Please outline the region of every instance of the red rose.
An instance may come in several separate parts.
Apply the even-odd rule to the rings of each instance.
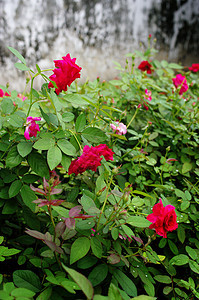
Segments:
[[[147,61],[142,61],[138,67],[138,69],[140,69],[142,71],[147,71],[147,74],[151,74],[153,70],[152,69],[152,65]]]
[[[182,74],[177,74],[175,78],[172,79],[173,83],[177,89],[180,86],[181,87],[179,93],[179,95],[181,95],[188,90],[188,86],[187,84],[186,77],[181,75]]]
[[[77,176],[77,175],[82,173],[89,169],[96,172],[97,171],[97,167],[101,165],[102,155],[103,155],[106,160],[113,160],[113,152],[111,149],[110,150],[106,144],[101,144],[99,145],[94,147],[90,147],[87,145],[84,147],[82,155],[78,158],[72,161],[70,166],[69,167],[68,173],[69,175],[73,173]]]
[[[101,156],[103,155],[106,161],[111,160],[113,161],[113,156],[114,152],[109,148],[108,147],[106,144],[100,144],[100,145],[93,147],[90,148],[95,148],[95,150],[94,150],[97,155]]]
[[[197,64],[192,64],[192,66],[188,68],[190,71],[194,72],[198,72],[199,70],[199,63],[195,63]]]
[[[67,91],[67,87],[71,85],[71,84],[76,78],[80,78],[80,72],[82,68],[75,64],[76,58],[71,59],[70,54],[68,54],[64,57],[63,58],[62,56],[63,60],[56,60],[54,61],[56,69],[53,70],[54,74],[52,74],[49,78],[56,83],[57,87],[55,90],[58,96],[63,89],[63,91]],[[51,81],[48,85],[49,88],[53,88],[54,87]]]
[[[164,207],[162,203],[162,200],[160,199],[159,203],[155,204],[153,208],[153,213],[147,216],[147,220],[148,220],[153,223],[148,227],[151,229],[155,229],[156,233],[164,237],[162,238],[167,238],[167,232],[170,231],[177,229],[178,225],[176,219],[177,221],[177,217],[175,211],[175,207],[171,205],[167,205]]]

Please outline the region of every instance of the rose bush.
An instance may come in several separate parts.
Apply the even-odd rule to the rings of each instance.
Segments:
[[[1,137],[0,142],[0,174],[1,244],[0,248],[1,268],[1,281],[0,298],[5,299],[92,299],[137,299],[138,294],[142,299],[194,299],[199,297],[198,284],[199,265],[198,198],[199,193],[198,184],[199,169],[198,142],[198,86],[199,80],[197,72],[188,71],[178,64],[152,59],[155,50],[149,47],[144,54],[138,51],[127,55],[130,60],[124,69],[118,64],[121,73],[118,78],[106,82],[98,78],[94,81],[74,86],[73,81],[80,76],[81,69],[69,55],[55,62],[54,75],[47,76],[52,69],[42,70],[37,64],[34,71],[28,67],[25,60],[17,50],[9,47],[10,51],[21,61],[14,65],[19,69],[27,72],[30,79],[30,91],[24,95],[1,85],[0,104],[1,113],[0,122]],[[143,70],[133,64],[136,56],[142,62],[150,62],[148,69]],[[44,83],[39,91],[34,88],[34,81],[37,76],[42,76]],[[173,80],[180,71],[180,84],[174,88]],[[179,93],[186,80],[187,84],[181,94]]]

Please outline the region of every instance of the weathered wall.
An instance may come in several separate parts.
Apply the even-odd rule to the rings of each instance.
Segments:
[[[69,52],[71,56],[77,58],[77,63],[83,67],[82,80],[93,79],[99,76],[104,79],[112,78],[115,74],[113,60],[124,62],[126,53],[140,48],[140,42],[146,47],[148,34],[151,33],[153,38],[157,37],[157,46],[161,50],[161,54],[165,59],[182,61],[184,63],[198,62],[199,36],[199,0],[89,0],[0,0],[0,61],[1,79],[0,84],[5,84],[9,81],[11,88],[23,89],[24,83],[20,78],[21,72],[15,70],[14,65],[15,59],[6,47],[12,46],[22,53],[33,68],[36,62],[42,67],[53,67],[53,60],[58,59]]]

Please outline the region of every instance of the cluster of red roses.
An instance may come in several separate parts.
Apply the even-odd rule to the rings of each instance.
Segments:
[[[114,152],[105,144],[100,144],[100,145],[93,147],[94,146],[89,147],[88,145],[84,146],[82,155],[78,158],[72,161],[70,166],[68,172],[69,175],[73,173],[77,176],[77,175],[82,173],[89,169],[96,172],[97,171],[97,167],[101,165],[102,156],[104,156],[104,157],[106,161],[111,160],[113,160],[113,156]]]

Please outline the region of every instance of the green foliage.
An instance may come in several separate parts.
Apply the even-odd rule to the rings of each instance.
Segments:
[[[125,69],[116,62],[116,68],[121,71],[116,80],[104,81],[98,78],[92,82],[88,81],[79,86],[73,83],[68,90],[57,95],[52,88],[48,88],[49,79],[37,64],[34,72],[27,66],[25,58],[14,48],[8,47],[19,61],[14,64],[19,70],[28,72],[30,77],[30,90],[25,94],[26,98],[23,102],[17,91],[11,91],[6,87],[0,86],[8,94],[0,98],[0,200],[1,217],[0,257],[2,268],[0,294],[0,299],[81,299],[85,298],[97,300],[104,299],[122,300],[131,299],[148,300],[157,299],[199,299],[199,228],[198,224],[199,172],[198,136],[199,128],[198,90],[199,78],[197,73],[192,73],[186,68],[175,63],[153,59],[156,50],[149,47],[144,54],[138,51],[127,54],[127,63]],[[100,144],[105,144],[114,152],[113,161],[101,156],[101,160],[96,172],[89,169],[77,175],[68,175],[69,166],[76,158],[76,164],[86,145],[95,147]],[[161,197],[164,206],[171,205],[175,207],[178,226],[177,230],[167,232],[167,238],[163,238],[153,229],[149,229],[151,222],[146,219]],[[31,136],[29,141],[24,135],[24,129],[28,126],[26,118],[30,116],[41,117],[41,121],[36,121],[40,129],[36,136]],[[172,80],[178,72],[185,76],[189,87],[186,93],[179,95],[180,88],[175,88]],[[135,68],[135,59],[150,60],[154,71],[150,75]],[[127,134],[120,134],[109,125],[118,125],[117,122],[125,124],[127,128]],[[38,91],[33,88],[36,76],[42,76],[45,82]],[[148,99],[150,92],[152,99]]]

